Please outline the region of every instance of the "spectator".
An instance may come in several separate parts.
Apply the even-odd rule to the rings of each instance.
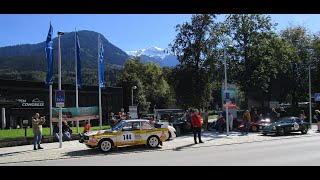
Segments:
[[[57,141],[59,141],[60,138],[59,133],[59,128],[58,123],[56,123],[53,128],[53,133]]]
[[[277,121],[278,114],[275,109],[276,108],[272,108],[272,110],[270,114],[270,120],[272,123]]]
[[[191,122],[191,116],[192,118],[191,114],[191,110],[187,110],[186,113],[186,118],[187,122]]]
[[[299,116],[302,121],[304,121],[306,118],[306,114],[305,116],[304,110],[301,110],[300,115]]]
[[[282,107],[280,109],[280,118],[286,117],[289,116],[286,110]]]
[[[88,121],[86,121],[84,127],[84,133],[86,133],[90,131],[90,125]]]
[[[111,127],[115,126],[117,123],[117,121],[115,117],[114,118],[114,113],[112,112],[111,111],[110,116],[109,122]]]
[[[202,124],[201,119],[199,114],[199,110],[196,109],[194,112],[193,116],[192,114],[192,118],[191,122],[193,127],[194,139],[195,144],[197,144],[197,133],[198,135],[199,143],[203,143],[201,139],[201,128]]]
[[[44,116],[40,118],[40,117],[39,113],[35,113],[34,117],[32,117],[32,124],[34,136],[34,150],[38,150],[37,149],[36,145],[38,145],[38,149],[44,149],[39,145],[41,144],[42,134],[42,126],[45,122],[45,116]]]
[[[223,115],[220,113],[216,122],[216,128],[219,133],[222,133],[224,129],[225,120]]]
[[[317,131],[319,134],[320,130],[320,111],[319,110],[315,110],[316,115],[315,116],[315,117],[317,121],[317,129],[318,127]]]
[[[258,110],[255,110],[253,116],[253,122],[255,122],[259,121],[259,115],[257,111]]]
[[[209,114],[207,110],[205,110],[203,122],[203,127],[204,131],[208,131],[208,118]]]
[[[228,118],[229,128],[231,132],[233,129],[233,116],[231,112],[229,112],[228,114]]]
[[[70,139],[71,141],[71,135],[72,131],[69,126],[67,122],[68,121],[64,121],[62,127],[63,138],[69,141]]]
[[[119,111],[120,115],[119,113],[120,117],[126,116],[123,108],[122,107],[120,113]]]
[[[259,120],[260,122],[263,118],[263,115],[261,113],[259,116]]]
[[[243,121],[242,136],[246,130],[246,134],[248,134],[249,130],[249,124],[251,123],[251,119],[250,115],[249,110],[245,110],[247,111],[243,114]]]
[[[127,112],[126,119],[127,120],[131,119],[131,117],[130,112]]]

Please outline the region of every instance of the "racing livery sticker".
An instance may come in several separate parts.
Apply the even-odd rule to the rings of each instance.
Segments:
[[[123,131],[122,134],[122,143],[130,143],[134,142],[135,137],[133,133],[134,132],[128,131]]]

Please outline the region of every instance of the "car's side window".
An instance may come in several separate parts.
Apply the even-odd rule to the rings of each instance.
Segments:
[[[124,131],[131,131],[132,129],[132,122],[129,122],[125,124],[122,129]]]
[[[140,127],[140,122],[133,122],[132,125],[132,130],[140,130],[140,129],[141,125]]]
[[[142,123],[142,128],[143,130],[147,130],[152,129],[152,127],[149,123],[145,122]]]

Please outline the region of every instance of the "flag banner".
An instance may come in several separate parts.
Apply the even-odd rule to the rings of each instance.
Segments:
[[[105,87],[104,80],[104,50],[102,41],[100,39],[100,44],[99,59],[99,81],[100,79],[99,86],[100,88],[104,88]]]
[[[77,84],[78,88],[81,88],[82,84],[81,69],[80,53],[80,44],[78,34],[78,32],[76,32],[76,46],[77,62]]]
[[[46,52],[46,56],[48,68],[46,80],[46,84],[48,85],[52,85],[53,83],[53,75],[52,77],[53,71],[53,42],[52,40],[53,28],[50,22],[50,26],[46,42],[46,46],[45,50]]]

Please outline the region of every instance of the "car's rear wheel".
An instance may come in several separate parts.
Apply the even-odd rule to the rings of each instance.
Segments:
[[[159,146],[160,142],[159,138],[156,136],[153,136],[149,137],[147,141],[147,145],[152,148],[155,148]]]
[[[282,136],[285,134],[284,128],[278,128],[277,131],[277,135]]]
[[[303,134],[307,134],[308,132],[308,128],[304,126],[301,132]]]
[[[106,152],[107,152],[111,151],[113,146],[113,142],[109,139],[104,139],[100,141],[98,147],[99,147],[101,151]]]
[[[257,126],[253,125],[251,128],[252,132],[257,132],[258,130]]]

